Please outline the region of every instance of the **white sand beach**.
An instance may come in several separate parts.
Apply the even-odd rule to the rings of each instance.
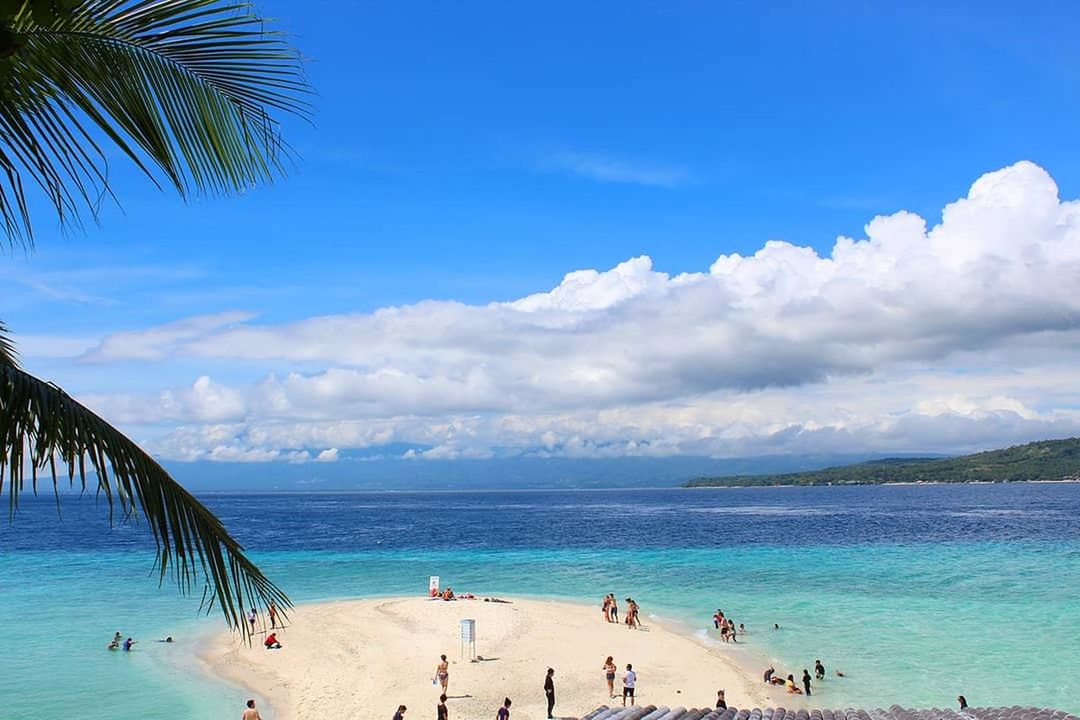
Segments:
[[[630,662],[638,673],[637,701],[639,705],[712,706],[719,688],[726,689],[728,704],[747,707],[779,703],[798,707],[802,700],[762,685],[759,668],[743,668],[720,647],[713,647],[644,617],[644,631],[605,622],[600,609],[572,603],[511,598],[510,605],[479,600],[431,601],[424,598],[386,598],[305,605],[292,610],[289,627],[277,634],[284,648],[266,651],[258,640],[250,648],[236,635],[223,634],[203,657],[214,673],[252,689],[272,704],[266,720],[326,720],[332,718],[391,718],[398,704],[408,705],[407,718],[434,718],[440,689],[431,682],[441,653],[450,659],[449,700],[450,720],[491,719],[505,696],[512,698],[514,720],[546,718],[546,704],[542,688],[546,667],[556,668],[556,717],[577,717],[600,705],[618,701],[609,699],[601,665],[612,654],[619,669],[615,692],[621,691],[622,669]],[[466,617],[476,619],[476,651],[483,661],[461,659],[459,622]]]

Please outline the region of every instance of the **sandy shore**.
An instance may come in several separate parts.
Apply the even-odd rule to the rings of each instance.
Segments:
[[[557,717],[576,717],[610,701],[601,667],[607,655],[613,655],[620,670],[615,691],[621,692],[621,669],[630,662],[638,672],[638,704],[710,707],[720,687],[726,690],[729,704],[747,707],[781,703],[796,707],[801,700],[767,688],[757,679],[761,668],[743,668],[723,650],[645,619],[646,629],[638,632],[604,622],[599,608],[560,602],[513,599],[509,605],[472,600],[445,602],[414,598],[387,598],[305,605],[291,612],[290,626],[277,634],[284,647],[276,652],[245,645],[236,635],[220,635],[203,658],[214,673],[251,689],[272,704],[266,720],[324,720],[328,718],[390,718],[399,703],[409,706],[408,718],[434,718],[439,689],[431,683],[440,653],[450,659],[449,703],[451,720],[492,719],[504,696],[512,697],[514,720],[546,718],[543,678],[548,665],[556,669]],[[473,663],[461,657],[459,621],[465,618],[476,619],[476,652],[485,660]]]

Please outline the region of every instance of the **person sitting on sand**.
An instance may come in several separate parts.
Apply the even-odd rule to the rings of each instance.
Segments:
[[[445,694],[448,690],[448,661],[446,655],[440,655],[441,660],[437,667],[435,677],[441,685],[442,691]]]
[[[255,706],[255,699],[249,699],[246,704],[246,708],[243,713],[241,720],[262,720],[261,716]]]
[[[510,720],[510,707],[512,703],[511,698],[505,697],[502,707],[500,707],[497,713],[497,720]]]
[[[788,694],[802,694],[802,690],[796,685],[793,675],[789,674],[787,677],[787,680],[785,684],[786,688]]]
[[[815,662],[815,676],[818,681],[822,680],[825,676],[826,672],[824,667],[819,658]]]
[[[393,717],[393,720],[404,720],[404,716],[407,709],[406,705],[399,705],[398,708]]]
[[[442,596],[443,601],[448,601],[455,600],[456,598],[451,587],[447,587]]]
[[[278,640],[275,633],[271,632],[265,639],[264,644],[265,649],[281,649],[282,646]]]
[[[614,692],[614,682],[616,675],[617,669],[612,656],[608,656],[604,664],[603,669],[605,673],[605,677],[607,684],[610,699],[614,699],[616,696]]]

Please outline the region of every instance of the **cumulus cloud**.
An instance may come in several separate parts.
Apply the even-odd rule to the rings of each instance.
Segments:
[[[965,197],[945,207],[937,226],[904,211],[870,220],[861,239],[839,237],[828,254],[772,240],[751,256],[722,255],[705,271],[672,275],[659,270],[643,255],[605,271],[575,270],[552,290],[484,306],[438,300],[277,325],[255,323],[246,313],[224,313],[111,336],[86,355],[89,360],[157,360],[179,356],[241,362],[256,360],[282,370],[243,387],[227,388],[204,377],[184,391],[165,391],[153,403],[97,398],[132,423],[168,419],[207,423],[242,423],[230,441],[249,447],[306,449],[366,447],[406,441],[431,447],[415,456],[468,457],[504,449],[569,454],[727,454],[836,445],[890,447],[898,436],[912,449],[934,449],[946,438],[956,447],[1077,430],[1076,403],[1066,404],[1037,375],[1075,369],[1080,344],[1080,202],[1060,200],[1053,178],[1035,164],[1022,162],[978,179]],[[323,369],[300,374],[297,365]]]

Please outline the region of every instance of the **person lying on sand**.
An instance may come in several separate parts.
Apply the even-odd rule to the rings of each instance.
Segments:
[[[456,598],[451,587],[447,587],[445,591],[443,592],[442,597],[443,600],[446,601],[456,600]]]

